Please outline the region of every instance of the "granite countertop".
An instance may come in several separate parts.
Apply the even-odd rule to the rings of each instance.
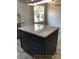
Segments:
[[[20,30],[34,34],[38,36],[44,37],[45,38],[46,37],[58,29],[57,27],[47,26],[49,25],[37,24],[32,24],[34,25],[29,25],[18,28]]]

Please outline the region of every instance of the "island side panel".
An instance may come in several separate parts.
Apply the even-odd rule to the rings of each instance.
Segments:
[[[46,44],[45,42],[46,46],[45,44],[46,54],[49,55],[54,55],[54,54],[56,51],[57,43],[58,37],[58,33],[59,29],[57,30],[48,36],[45,40]]]

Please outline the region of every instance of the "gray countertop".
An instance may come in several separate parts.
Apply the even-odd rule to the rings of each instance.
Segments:
[[[37,24],[31,24],[33,25],[29,25],[18,28],[20,30],[34,34],[45,38],[46,37],[58,29],[57,27],[47,26],[49,25]]]

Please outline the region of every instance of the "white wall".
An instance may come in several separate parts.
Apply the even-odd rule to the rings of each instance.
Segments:
[[[21,22],[24,22],[23,25],[28,25],[33,23],[33,12],[31,11],[33,11],[31,6],[29,6],[25,3],[21,2],[18,0],[17,1],[17,14],[20,14],[21,16]]]
[[[48,9],[47,13],[49,14],[47,16],[48,20],[48,24],[52,26],[60,27],[61,25],[61,15],[60,6],[54,6],[54,4],[49,4],[47,9]]]

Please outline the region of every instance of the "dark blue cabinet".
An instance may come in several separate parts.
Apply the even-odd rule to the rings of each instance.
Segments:
[[[52,33],[48,36],[44,38],[30,33],[20,30],[19,29],[19,33],[21,44],[21,46],[24,50],[26,52],[30,55],[32,56],[37,55],[53,55],[56,51],[57,42],[58,36],[58,28],[56,31]]]

